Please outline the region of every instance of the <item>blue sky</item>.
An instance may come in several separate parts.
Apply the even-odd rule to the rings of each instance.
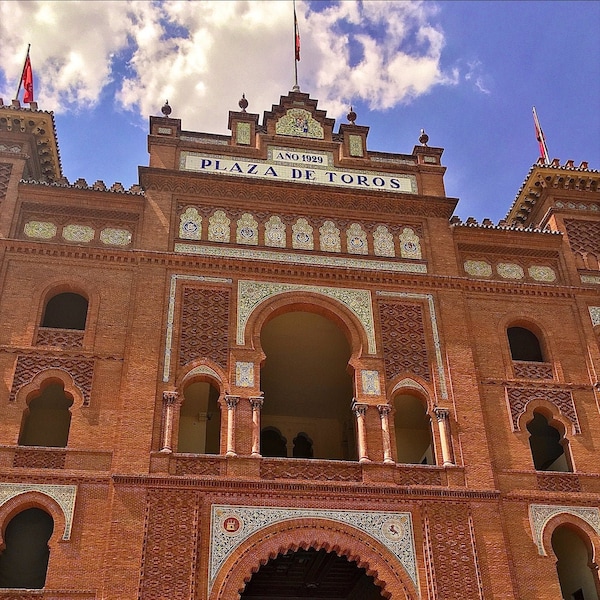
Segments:
[[[462,217],[490,218],[495,222],[504,217],[528,171],[539,155],[530,108],[536,105],[552,159],[588,161],[590,168],[600,169],[600,2],[567,2],[308,2],[297,1],[302,48],[299,75],[300,88],[320,101],[318,105],[342,124],[351,102],[358,115],[357,124],[370,126],[368,144],[371,150],[410,153],[423,127],[430,136],[429,145],[444,147],[447,195],[460,198],[456,213]],[[293,38],[291,1],[275,2],[13,2],[0,2],[0,37],[4,64],[0,65],[0,95],[7,103],[13,96],[27,45],[30,41],[38,107],[55,112],[63,169],[68,179],[119,181],[127,187],[137,182],[137,166],[147,164],[146,138],[149,114],[158,114],[166,97],[186,130],[226,133],[228,110],[237,110],[237,100],[245,91],[251,112],[263,113],[293,86]]]

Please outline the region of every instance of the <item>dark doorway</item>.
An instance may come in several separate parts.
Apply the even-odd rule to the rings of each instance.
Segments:
[[[327,551],[312,548],[305,550],[291,551],[267,562],[251,578],[241,596],[242,600],[285,600],[305,598],[313,600],[380,600],[384,598],[381,594],[381,590],[374,583],[373,578],[367,575],[364,569],[360,568],[345,557]]]

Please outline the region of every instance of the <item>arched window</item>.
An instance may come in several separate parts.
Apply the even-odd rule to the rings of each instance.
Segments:
[[[540,412],[534,411],[534,417],[527,425],[527,429],[531,434],[529,440],[534,465],[536,470],[543,471],[552,471],[567,472],[571,471],[567,454],[565,451],[566,441],[561,433],[554,427],[550,425],[547,418]]]
[[[88,307],[88,300],[79,294],[68,292],[60,293],[50,298],[46,304],[41,325],[42,327],[63,329],[80,330],[85,330]]]
[[[433,452],[431,424],[431,420],[422,402],[416,396],[405,394],[400,394],[395,397],[393,402],[395,410],[394,421],[397,456],[397,462],[407,464],[435,464],[435,458]]]
[[[531,331],[523,327],[509,327],[507,333],[512,360],[518,361],[543,362],[543,356],[540,343],[536,335]]]
[[[220,392],[210,383],[196,381],[187,386],[184,391],[184,400],[180,409],[178,441],[178,452],[183,453],[206,454],[220,454],[220,446],[221,412],[218,402]]]
[[[553,550],[557,558],[556,566],[563,599],[579,600],[599,600],[597,584],[597,571],[592,570],[589,547],[576,531],[566,525],[561,525],[553,532],[551,540]]]
[[[52,517],[43,510],[36,508],[29,508],[15,515],[8,524],[4,533],[5,548],[0,555],[0,588],[16,588],[41,589],[45,585],[49,556],[48,542],[53,532],[54,524]]]
[[[281,432],[277,429],[272,427],[262,429],[260,439],[262,456],[267,457],[287,457],[287,442],[286,438],[282,436]]]
[[[73,397],[65,393],[63,383],[51,383],[42,389],[40,393],[28,402],[28,408],[24,411],[19,444],[29,446],[67,447],[71,418],[70,408],[73,403]]]
[[[313,458],[313,447],[312,440],[305,433],[301,432],[293,439],[293,458]]]

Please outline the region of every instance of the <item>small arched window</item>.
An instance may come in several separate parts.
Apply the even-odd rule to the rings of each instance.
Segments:
[[[261,430],[260,443],[261,455],[265,457],[287,457],[287,441],[286,439],[277,428],[272,427],[268,427]]]
[[[518,361],[543,362],[543,356],[541,346],[537,336],[531,331],[523,327],[509,327],[507,333],[512,360]]]
[[[529,439],[530,446],[535,469],[539,471],[547,471],[570,472],[571,469],[565,447],[567,442],[558,430],[549,424],[548,420],[542,413],[534,412],[534,418],[527,424],[527,428],[531,435]]]
[[[561,525],[555,529],[552,535],[551,542],[553,550],[557,558],[556,568],[563,598],[572,598],[576,600],[599,600],[596,584],[598,583],[597,572],[590,567],[592,560],[589,549],[589,539],[587,545],[577,532],[567,525]]]
[[[32,446],[59,447],[67,447],[71,418],[70,408],[73,403],[73,398],[65,393],[63,383],[51,383],[44,388],[39,395],[33,398],[24,412],[19,445]]]
[[[52,517],[43,510],[36,508],[29,508],[19,513],[11,519],[6,528],[4,535],[5,548],[0,555],[0,588],[16,588],[41,589],[45,585],[49,556],[48,542],[53,532],[54,524]]]
[[[397,456],[397,462],[407,464],[435,464],[435,458],[433,452],[431,420],[422,402],[417,397],[406,394],[400,394],[394,398],[394,406],[395,410],[394,421]]]
[[[301,432],[293,439],[293,458],[313,458],[314,454],[313,449],[313,443],[306,433]]]
[[[219,454],[220,448],[221,413],[218,401],[220,391],[208,382],[202,381],[196,381],[187,386],[184,391],[184,400],[181,406],[179,417],[179,427],[177,448],[179,453],[208,454]]]
[[[56,295],[49,299],[45,307],[41,326],[48,328],[79,330],[84,330],[86,325],[88,306],[88,300],[80,294],[67,292]]]

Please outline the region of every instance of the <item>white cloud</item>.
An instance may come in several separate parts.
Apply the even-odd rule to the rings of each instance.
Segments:
[[[117,103],[144,116],[156,113],[168,97],[174,116],[181,118],[185,129],[224,131],[227,110],[237,110],[237,102],[244,91],[250,102],[249,111],[261,113],[293,87],[294,75],[292,2],[278,1],[179,2],[174,0],[163,2],[128,1],[38,2],[0,2],[0,33],[6,61],[3,65],[7,81],[17,83],[27,42],[32,41],[32,57],[39,107],[59,111],[92,107],[109,84],[114,81]],[[311,10],[308,4],[298,0],[297,9],[301,38],[301,61],[298,66],[299,84],[334,118],[346,113],[350,103],[362,100],[372,109],[386,109],[427,92],[437,85],[457,83],[456,73],[444,73],[440,64],[445,35],[435,23],[437,8],[433,2],[351,1],[324,3]],[[4,98],[11,98],[15,91],[1,90]]]

